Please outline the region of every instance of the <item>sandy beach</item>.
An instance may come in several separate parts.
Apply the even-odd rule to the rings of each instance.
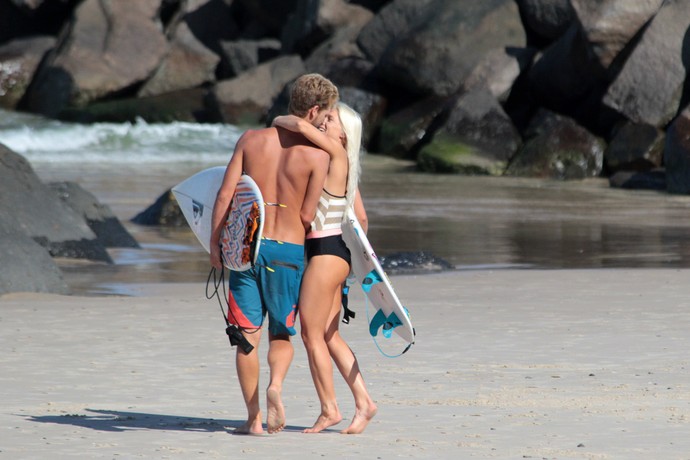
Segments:
[[[357,356],[380,412],[362,435],[339,435],[353,414],[353,401],[341,379],[336,380],[341,409],[346,419],[334,430],[315,435],[300,432],[315,420],[318,406],[301,342],[295,341],[296,356],[283,393],[289,427],[282,433],[257,437],[231,435],[233,428],[243,423],[245,412],[218,304],[204,297],[204,283],[135,285],[136,296],[83,297],[25,294],[0,296],[1,353],[0,457],[11,459],[78,458],[285,458],[289,459],[344,458],[409,458],[690,459],[690,316],[690,270],[653,269],[617,270],[512,270],[460,271],[434,275],[393,277],[393,284],[410,311],[417,333],[417,343],[400,358],[383,357],[366,330],[366,310],[361,291],[354,288],[351,301],[359,315],[343,332]],[[394,338],[377,340],[386,353],[400,352],[402,343]],[[267,367],[263,365],[262,382],[267,382]],[[265,357],[265,339],[258,352]]]

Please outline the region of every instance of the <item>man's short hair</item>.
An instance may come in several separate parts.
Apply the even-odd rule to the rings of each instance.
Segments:
[[[317,106],[321,110],[333,107],[339,98],[338,89],[330,80],[319,74],[313,73],[303,75],[296,80],[291,87],[290,96],[290,100],[288,108],[289,113],[303,118],[312,107]]]

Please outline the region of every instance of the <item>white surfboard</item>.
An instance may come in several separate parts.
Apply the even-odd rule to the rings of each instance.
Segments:
[[[391,330],[410,344],[414,343],[415,333],[408,312],[402,305],[380,263],[365,233],[356,218],[352,209],[348,209],[347,222],[342,224],[343,238],[351,253],[352,261],[352,270],[357,280],[366,294],[376,312],[371,319],[370,332],[372,336],[377,335],[380,329],[385,335]]]
[[[262,196],[254,181],[248,175],[243,175],[238,183],[226,224],[221,235],[223,262],[226,267],[232,270],[241,271],[250,268],[255,261],[258,254],[258,244],[263,228],[264,209]],[[218,191],[222,183],[226,169],[224,165],[203,170],[186,179],[171,189],[184,216],[193,232],[205,250],[209,252],[212,213]]]

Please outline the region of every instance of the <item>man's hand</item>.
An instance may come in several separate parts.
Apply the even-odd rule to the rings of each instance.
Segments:
[[[221,259],[221,255],[220,246],[216,245],[211,245],[210,252],[210,265],[220,271],[223,267]]]

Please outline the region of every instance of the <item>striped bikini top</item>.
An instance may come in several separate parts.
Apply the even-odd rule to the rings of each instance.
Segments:
[[[347,205],[347,201],[346,196],[336,196],[323,189],[319,201],[315,218],[311,225],[311,231],[307,234],[306,238],[320,238],[329,236],[342,234],[341,223],[345,213]]]

